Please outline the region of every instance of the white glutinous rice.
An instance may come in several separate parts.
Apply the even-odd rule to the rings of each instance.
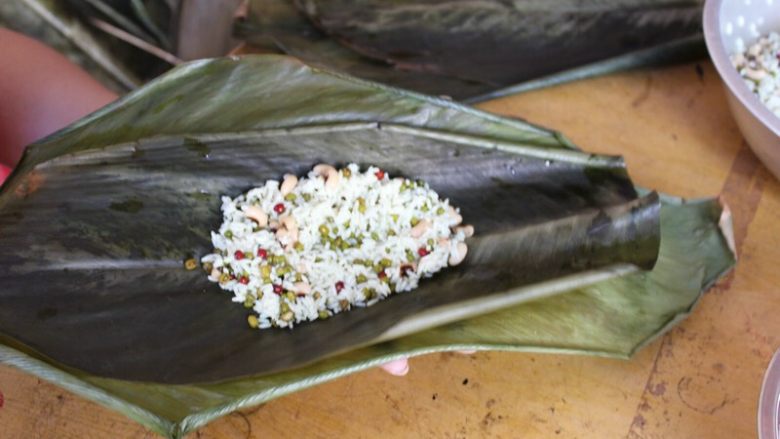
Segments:
[[[458,265],[466,255],[465,239],[473,234],[473,227],[461,225],[461,215],[425,183],[401,178],[391,178],[381,169],[371,166],[363,173],[355,163],[339,170],[329,165],[318,165],[303,179],[286,174],[281,182],[272,180],[233,199],[222,197],[223,222],[218,232],[212,232],[213,253],[203,257],[201,261],[211,280],[233,294],[233,300],[255,311],[247,320],[252,328],[293,327],[296,323],[325,318],[354,306],[361,307],[372,305],[393,293],[409,291],[417,287],[421,278],[429,277],[448,265]]]
[[[776,116],[780,117],[780,37],[778,33],[773,32],[765,36],[760,37],[758,41],[746,50],[731,57],[732,63],[743,78],[749,89],[759,97],[763,104],[773,112]]]

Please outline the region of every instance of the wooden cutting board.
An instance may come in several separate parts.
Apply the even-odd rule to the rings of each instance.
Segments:
[[[560,130],[586,151],[625,155],[631,176],[639,185],[686,197],[723,195],[733,213],[739,260],[736,270],[707,293],[690,319],[627,361],[569,356],[490,352],[472,355],[438,354],[412,359],[410,374],[402,379],[374,370],[349,376],[221,419],[188,436],[202,439],[330,437],[349,438],[399,437],[471,438],[478,437],[529,438],[748,438],[756,436],[756,409],[762,376],[780,338],[780,186],[751,153],[730,116],[718,76],[708,62],[608,76],[498,100],[481,105],[486,110],[524,119]],[[120,415],[24,373],[0,365],[0,438],[152,438],[157,436]]]

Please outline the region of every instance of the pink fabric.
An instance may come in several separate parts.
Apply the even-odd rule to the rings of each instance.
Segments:
[[[10,173],[12,169],[4,165],[0,164],[0,184],[2,184],[2,183]]]

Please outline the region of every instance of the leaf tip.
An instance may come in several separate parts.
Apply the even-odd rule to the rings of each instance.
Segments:
[[[733,228],[732,215],[729,207],[722,196],[719,196],[718,201],[721,207],[721,212],[718,224],[720,231],[726,242],[729,249],[734,256],[735,260],[738,259]]]

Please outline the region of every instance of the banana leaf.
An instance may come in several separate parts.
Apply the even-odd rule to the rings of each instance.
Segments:
[[[431,94],[450,96],[458,100],[481,101],[484,94],[505,95],[513,90],[499,91],[520,84],[544,86],[633,67],[674,62],[704,55],[700,26],[702,0],[621,0],[581,2],[577,1],[457,1],[430,0],[426,2],[370,0],[355,2],[304,0],[252,0],[249,20],[237,28],[248,42],[266,47],[270,45],[306,61],[361,77]]]
[[[587,210],[588,203],[603,203],[602,212],[638,207],[628,224],[651,226],[658,206],[652,195],[640,197],[629,187],[619,160],[578,153],[561,135],[514,119],[501,118],[445,100],[428,97],[321,71],[284,57],[268,56],[189,63],[31,147],[0,194],[0,239],[4,250],[26,259],[32,256],[41,258],[25,263],[3,255],[3,289],[0,293],[1,361],[19,367],[113,408],[167,436],[177,437],[229,411],[248,406],[404,355],[465,348],[523,350],[580,353],[625,357],[686,315],[704,290],[733,265],[733,256],[719,228],[720,206],[713,200],[688,203],[665,199],[661,212],[660,255],[653,271],[615,270],[616,265],[599,265],[598,250],[572,263],[579,270],[598,267],[535,284],[519,292],[534,302],[483,309],[491,313],[408,335],[401,331],[389,336],[400,338],[331,356],[305,366],[207,384],[155,384],[100,377],[63,363],[23,337],[47,332],[27,324],[31,334],[5,324],[17,312],[37,311],[31,318],[49,333],[38,340],[50,347],[61,344],[60,353],[94,344],[95,336],[67,340],[60,333],[87,315],[93,324],[108,315],[125,314],[129,296],[114,294],[134,272],[180,279],[190,276],[180,268],[183,247],[149,249],[160,253],[145,255],[142,251],[155,234],[171,241],[169,223],[180,221],[177,233],[197,239],[184,212],[167,212],[175,219],[145,225],[150,238],[135,232],[139,251],[134,254],[129,234],[112,225],[97,225],[79,210],[80,198],[102,193],[104,205],[94,210],[97,219],[116,219],[129,229],[145,229],[137,215],[160,208],[158,194],[142,194],[146,183],[157,189],[191,183],[188,193],[209,186],[210,194],[189,196],[196,216],[209,205],[208,197],[216,188],[246,186],[244,159],[283,140],[336,136],[346,150],[370,154],[378,160],[392,160],[370,144],[414,151],[418,140],[427,146],[416,151],[420,156],[445,158],[441,151],[462,151],[446,159],[455,162],[477,150],[530,163],[543,161],[545,170],[536,175],[518,164],[474,161],[476,170],[460,173],[466,182],[501,173],[506,177],[487,185],[515,191],[523,187],[517,174],[527,176],[530,187],[546,185],[554,174],[567,188],[554,196],[569,196],[572,211],[558,216],[564,220]],[[641,252],[619,251],[620,268],[652,265],[653,233],[648,240],[607,241],[625,251],[637,243]],[[68,276],[74,279],[90,270],[114,271],[117,282],[102,285],[88,280],[76,288],[57,281]],[[240,159],[218,172],[192,174],[191,165],[208,171],[209,163],[232,151]],[[296,141],[269,158],[249,162],[269,169],[286,163]],[[83,236],[72,233],[45,242],[34,233],[48,234],[47,227],[82,228]],[[30,305],[47,288],[46,300],[61,301],[64,295],[73,294],[63,310]],[[605,214],[591,226],[591,236],[625,236],[611,231]],[[43,224],[43,213],[74,220],[61,225]],[[168,299],[162,293],[156,301],[149,299],[144,309],[151,314]],[[210,294],[192,288],[185,299],[211,301]],[[159,349],[173,351],[194,341],[187,336]],[[93,326],[104,339],[114,337],[115,326]],[[154,339],[121,346],[127,351],[144,350]],[[532,204],[531,212],[516,212],[528,218],[550,212]],[[18,290],[15,276],[27,278],[28,298]],[[442,165],[440,175],[426,170],[429,180],[450,181]],[[141,286],[156,288],[152,280],[138,276]],[[497,217],[475,217],[489,227]],[[312,155],[338,152],[321,146]],[[397,163],[397,170],[412,169],[413,164]],[[123,371],[112,370],[100,375],[123,376]],[[120,248],[127,251],[119,260],[112,251]],[[95,313],[94,304],[114,306]],[[19,233],[30,240],[19,249]],[[181,381],[160,371],[157,377]],[[137,185],[117,185],[117,181],[133,182]],[[160,327],[156,335],[176,325]],[[264,180],[262,168],[254,178]],[[107,341],[102,347],[117,352]],[[87,241],[95,247],[77,247]]]

